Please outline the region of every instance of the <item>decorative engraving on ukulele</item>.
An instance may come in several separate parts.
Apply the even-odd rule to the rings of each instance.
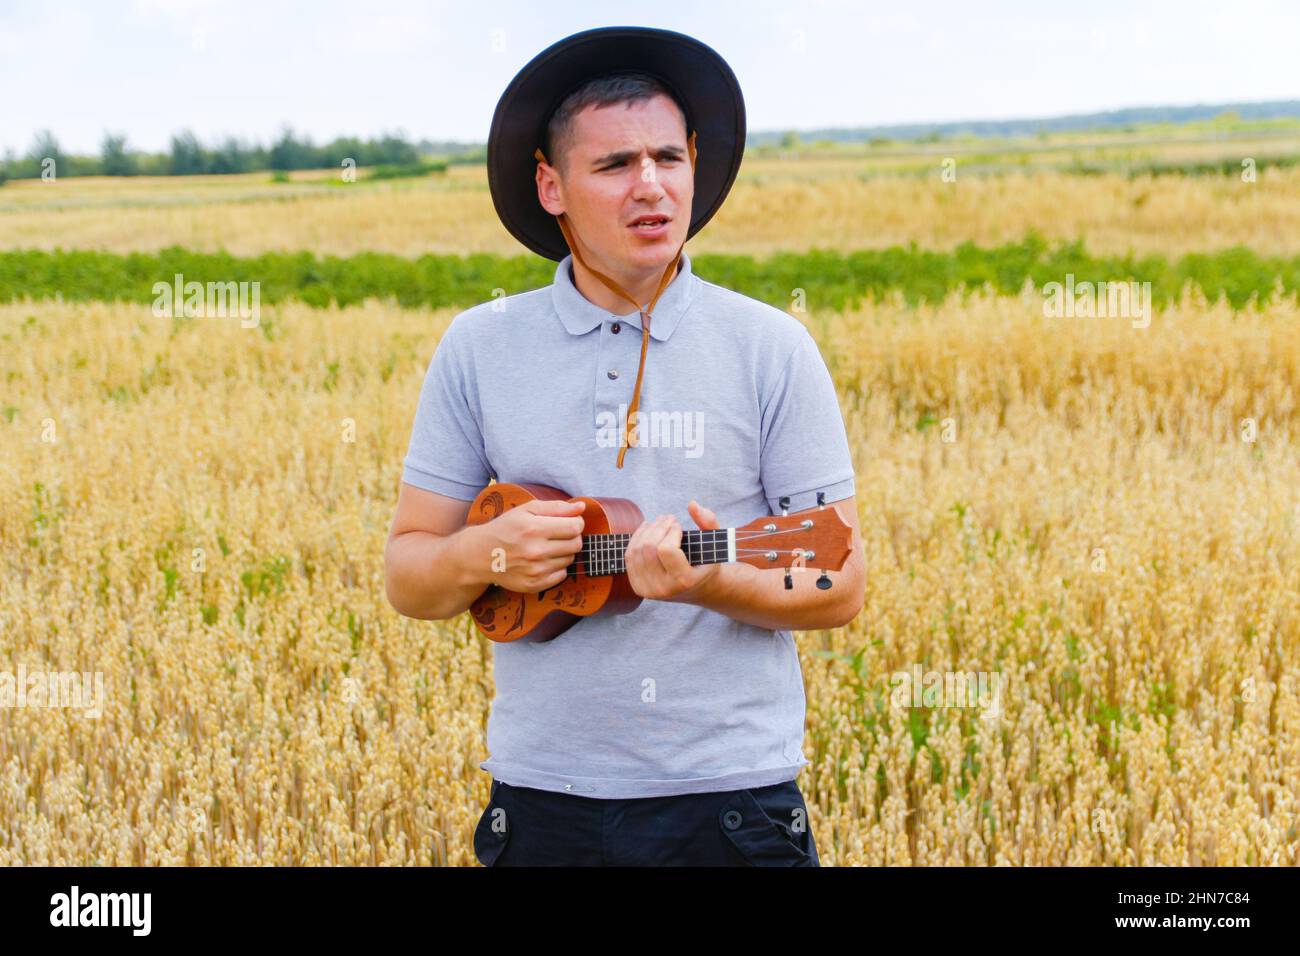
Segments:
[[[515,616],[506,634],[523,625],[523,603],[517,600],[518,596],[493,583],[475,603],[475,618],[481,630],[489,634],[497,629],[496,612],[504,608],[514,608]]]
[[[627,577],[625,560],[627,544],[644,517],[636,503],[623,498],[571,496],[558,489],[537,483],[498,483],[487,486],[471,505],[466,524],[482,524],[530,500],[584,501],[582,546],[569,566],[565,580],[536,594],[513,592],[491,583],[468,609],[481,633],[493,641],[549,641],[588,616],[627,614],[637,609],[642,601]],[[681,547],[691,565],[737,562],[760,568],[785,569],[785,588],[794,587],[789,569],[815,560],[822,572],[815,585],[823,590],[832,584],[826,570],[840,570],[850,554],[851,530],[835,509],[825,507],[824,492],[817,492],[818,510],[805,516],[788,516],[789,497],[781,497],[781,516],[762,516],[741,527],[711,530],[683,529]]]
[[[503,498],[499,491],[491,491],[482,497],[478,504],[479,511],[489,520],[498,516],[505,510],[503,504]]]
[[[567,586],[570,582],[566,581],[537,593],[538,601],[545,599],[556,605],[569,609],[579,608],[584,606],[586,602],[586,592],[580,588]]]

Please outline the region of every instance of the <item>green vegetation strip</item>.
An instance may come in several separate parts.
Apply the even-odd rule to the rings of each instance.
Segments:
[[[1091,255],[1080,241],[1052,246],[1032,235],[1023,241],[986,249],[967,243],[949,251],[929,251],[912,246],[850,252],[818,250],[778,254],[759,260],[747,255],[700,254],[692,257],[694,272],[708,280],[785,309],[801,288],[808,308],[841,308],[859,300],[900,290],[908,302],[933,301],[958,288],[975,289],[987,284],[1000,293],[1017,294],[1030,279],[1038,289],[1048,282],[1097,282],[1150,281],[1153,301],[1163,304],[1177,297],[1187,282],[1197,286],[1212,300],[1224,294],[1234,307],[1244,306],[1254,295],[1264,300],[1279,288],[1288,294],[1300,287],[1300,257],[1267,257],[1241,247],[1177,258]],[[155,253],[116,254],[93,251],[0,251],[0,302],[23,297],[153,303],[155,282],[174,286],[176,274],[199,283],[258,282],[259,302],[267,305],[293,298],[317,307],[391,297],[404,306],[463,307],[550,284],[556,264],[532,255],[428,255],[413,259],[378,253],[319,258],[307,252],[241,257],[171,248]]]

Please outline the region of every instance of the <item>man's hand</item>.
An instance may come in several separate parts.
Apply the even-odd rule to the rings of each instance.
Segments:
[[[535,593],[557,586],[566,580],[569,566],[581,550],[585,503],[559,500],[531,500],[507,511],[477,527],[478,551],[485,568],[494,567],[493,556],[502,558],[503,569],[489,575],[490,582],[514,592]]]
[[[722,568],[722,564],[691,565],[681,547],[683,529],[673,515],[661,515],[652,522],[642,522],[629,541],[626,552],[627,573],[633,590],[643,598],[684,603],[690,603],[703,594]],[[700,530],[715,530],[719,527],[715,514],[692,500],[687,507]]]

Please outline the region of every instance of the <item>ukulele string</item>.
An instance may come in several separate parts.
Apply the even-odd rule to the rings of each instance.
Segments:
[[[809,529],[801,527],[797,527],[768,531],[750,531],[742,532],[737,530],[736,541],[751,540],[756,537],[767,537],[783,534],[801,532]],[[594,538],[602,539],[596,546],[605,546],[615,540],[620,544],[626,544],[630,540],[631,534],[588,535],[583,537],[585,550],[587,546],[586,542],[590,542]],[[696,534],[704,532],[686,530],[684,534]],[[727,529],[712,529],[720,534]],[[707,544],[710,542],[696,541],[697,544]],[[688,540],[684,538],[683,544]],[[717,544],[722,545],[721,540]]]
[[[755,531],[747,532],[743,538],[738,531],[736,538],[737,541],[746,540],[750,540],[755,537],[764,537],[795,532],[800,532],[808,529],[800,527],[796,528],[789,528],[771,531]]]
[[[746,548],[736,548],[737,554],[742,553],[749,553],[764,554],[768,553],[789,554],[804,553],[806,549],[798,549]],[[573,562],[567,566],[570,570],[575,568],[580,564],[595,562]],[[719,554],[725,553],[725,551],[720,551]]]
[[[611,544],[624,545],[630,540],[631,534],[584,535],[584,546],[575,559],[566,569],[566,577],[575,577],[580,573],[591,576],[588,570],[579,570],[579,564],[591,565],[594,559],[606,559],[618,556],[610,554],[597,554],[588,549],[588,542],[593,547],[607,547]],[[737,543],[754,539],[807,530],[801,527],[767,531],[752,531],[736,536]],[[794,555],[806,549],[743,548],[738,546],[736,550],[736,554],[747,553],[765,554],[771,552]],[[692,543],[702,547],[725,548],[725,544],[721,541],[709,542],[698,540]],[[726,529],[710,529],[716,531],[722,531]]]

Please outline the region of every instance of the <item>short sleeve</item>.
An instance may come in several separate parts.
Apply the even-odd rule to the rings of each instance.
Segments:
[[[426,373],[420,395],[402,475],[402,481],[422,489],[462,500],[473,500],[492,478],[484,446],[483,432],[475,413],[476,404],[470,400],[473,385],[469,369],[462,361],[457,346],[454,320],[437,347]]]
[[[831,376],[813,337],[804,329],[762,412],[762,441],[759,476],[772,514],[780,514],[779,499],[788,495],[790,513],[817,507],[816,492],[823,491],[826,504],[855,495],[853,464],[838,398]]]

